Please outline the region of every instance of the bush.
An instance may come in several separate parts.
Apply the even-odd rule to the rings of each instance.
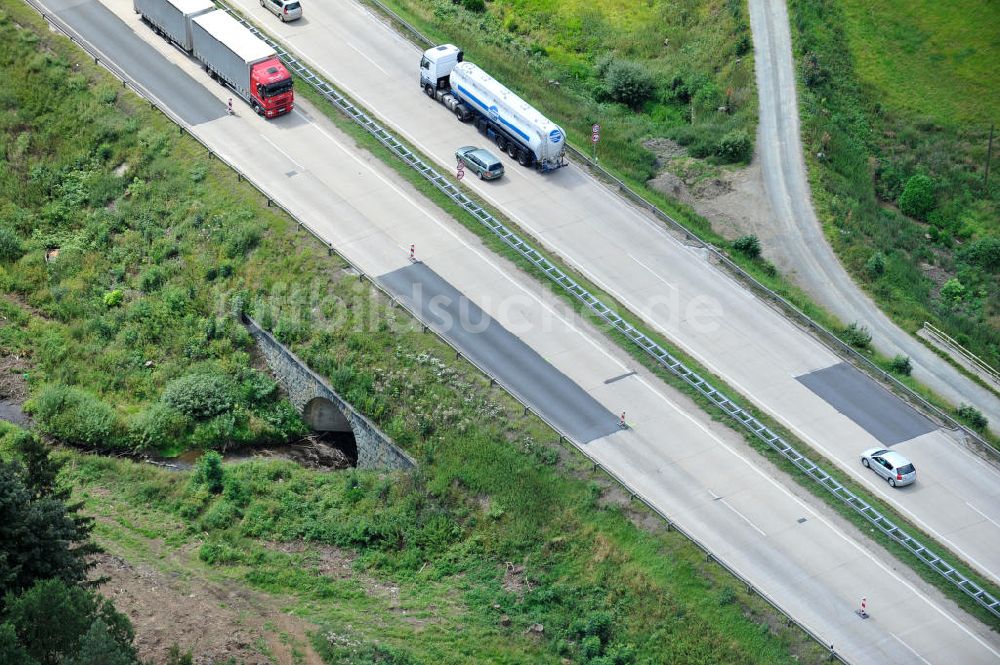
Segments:
[[[752,156],[753,144],[751,137],[745,130],[740,129],[731,131],[723,136],[716,149],[716,155],[726,163],[748,162]]]
[[[0,262],[13,262],[20,258],[23,254],[23,248],[19,236],[13,231],[6,227],[0,227]]]
[[[612,100],[636,110],[646,101],[652,97],[655,90],[655,81],[652,75],[639,63],[614,58],[604,69],[603,79],[607,96]]]
[[[912,364],[910,358],[904,355],[896,355],[890,362],[890,370],[894,373],[909,376],[912,371]]]
[[[881,252],[876,251],[869,258],[865,265],[865,272],[873,279],[877,278],[884,274],[886,265],[885,258]]]
[[[480,13],[484,12],[486,8],[484,0],[462,0],[463,7],[467,10],[473,12]]]
[[[982,268],[990,272],[994,272],[1000,269],[1000,238],[994,237],[986,237],[971,243],[962,255],[965,260]]]
[[[44,388],[28,405],[37,418],[41,429],[45,432],[65,443],[95,447],[104,446],[115,446],[120,444],[118,419],[115,410],[96,396],[84,390],[60,384],[52,384]]]
[[[104,305],[109,308],[116,307],[121,304],[123,297],[123,293],[120,289],[116,289],[104,294],[103,301]]]
[[[963,402],[955,411],[956,415],[973,429],[979,432],[984,432],[988,424],[988,419],[976,408]]]
[[[133,417],[129,425],[130,440],[136,448],[146,450],[165,450],[174,447],[180,443],[190,423],[184,415],[175,409],[163,403],[157,403]]]
[[[166,280],[166,276],[162,268],[156,266],[152,266],[143,272],[140,276],[140,288],[143,292],[148,293],[155,291],[161,287]]]
[[[898,200],[898,204],[900,211],[909,216],[921,219],[926,219],[927,215],[935,206],[934,182],[926,175],[919,174],[911,177],[907,182]]]
[[[871,332],[866,326],[853,322],[846,327],[843,332],[844,340],[850,345],[859,349],[867,349],[870,345],[872,338]]]
[[[227,235],[227,239],[224,245],[224,253],[229,258],[237,258],[244,257],[257,247],[261,238],[260,230],[245,224],[232,229]]]
[[[733,249],[748,258],[752,259],[756,259],[760,257],[761,250],[758,238],[754,235],[746,235],[737,239],[733,244]]]
[[[222,457],[218,452],[212,451],[207,451],[197,460],[194,473],[192,477],[192,482],[198,485],[203,485],[211,494],[218,494],[222,492],[224,485],[224,470],[222,466]]]
[[[951,278],[945,282],[941,289],[940,294],[942,299],[950,303],[960,303],[964,297],[966,290],[964,285],[956,278]]]
[[[198,419],[210,418],[230,409],[233,403],[233,385],[227,377],[208,373],[196,373],[181,377],[170,382],[166,387],[161,399],[164,404],[191,418]]]

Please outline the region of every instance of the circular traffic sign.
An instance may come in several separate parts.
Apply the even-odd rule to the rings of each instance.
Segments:
[[[600,131],[600,125],[595,123],[592,127],[592,133],[597,135]]]
[[[595,132],[595,133],[592,134],[592,142],[596,143],[599,139],[599,134]]]

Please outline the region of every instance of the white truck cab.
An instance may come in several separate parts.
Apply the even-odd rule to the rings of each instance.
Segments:
[[[420,84],[431,96],[434,89],[443,90],[449,87],[448,78],[455,65],[463,61],[464,55],[462,50],[451,44],[444,44],[425,51],[420,63]]]

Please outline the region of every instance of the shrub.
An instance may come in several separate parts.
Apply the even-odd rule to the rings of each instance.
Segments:
[[[13,262],[20,258],[23,254],[23,248],[19,236],[13,231],[6,227],[0,227],[0,262]]]
[[[36,416],[42,430],[65,443],[89,446],[114,446],[120,444],[118,420],[115,410],[96,396],[86,391],[61,384],[52,384],[44,388],[30,403],[30,409]]]
[[[910,375],[912,371],[912,364],[910,358],[904,355],[896,355],[890,362],[890,370],[897,374],[906,375]]]
[[[218,494],[223,491],[224,471],[222,464],[222,457],[218,452],[212,451],[207,451],[197,460],[194,473],[192,477],[192,482],[198,485],[203,485],[211,494]]]
[[[753,259],[759,258],[761,251],[759,240],[756,236],[751,234],[740,237],[733,244],[733,249],[748,258]]]
[[[235,258],[244,257],[257,247],[261,238],[260,230],[245,224],[232,229],[227,235],[227,239],[224,245],[224,253],[229,258]]]
[[[751,137],[744,129],[737,129],[729,132],[722,137],[716,149],[716,155],[721,158],[724,162],[732,163],[749,161],[752,156],[753,144]]]
[[[462,0],[463,7],[467,10],[473,12],[480,13],[484,12],[486,8],[484,0]]]
[[[886,265],[885,258],[881,252],[876,251],[869,258],[865,265],[865,271],[872,279],[877,278],[884,274]]]
[[[163,450],[169,449],[180,443],[190,423],[184,415],[175,409],[163,403],[156,403],[132,418],[129,424],[130,439],[135,447],[146,450],[152,449]]]
[[[1000,267],[1000,238],[996,237],[986,237],[973,242],[963,253],[963,258],[971,263],[991,272],[997,271]]]
[[[986,428],[988,424],[988,419],[976,408],[968,404],[962,403],[957,408],[955,412],[958,417],[976,431],[983,432]]]
[[[123,293],[120,289],[116,289],[104,294],[103,301],[104,305],[109,308],[116,307],[121,304],[123,297]]]
[[[941,289],[940,294],[941,298],[946,301],[952,303],[960,303],[964,297],[966,290],[964,285],[956,278],[951,278],[945,282]]]
[[[172,381],[167,385],[161,399],[164,404],[189,417],[197,419],[206,419],[217,415],[231,408],[233,401],[233,390],[232,383],[227,377],[208,373],[196,373],[186,375]]]
[[[926,175],[919,174],[911,177],[907,182],[898,200],[898,204],[900,211],[909,216],[924,220],[936,204],[934,189],[934,182]]]
[[[148,293],[155,291],[161,287],[166,280],[166,276],[162,268],[155,266],[151,266],[140,275],[140,288],[143,292]]]
[[[870,345],[872,338],[871,332],[867,327],[856,322],[852,322],[843,330],[843,337],[848,344],[859,349],[867,349]]]
[[[633,109],[638,109],[646,101],[652,97],[655,89],[655,81],[651,73],[639,63],[614,58],[606,67],[603,77],[607,96],[614,101],[625,105]]]

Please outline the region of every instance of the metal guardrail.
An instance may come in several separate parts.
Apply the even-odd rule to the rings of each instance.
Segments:
[[[696,390],[748,431],[798,468],[878,529],[905,548],[996,617],[1000,619],[1000,600],[961,573],[934,552],[848,489],[753,416],[645,334],[640,331],[547,259],[544,255],[467,196],[453,183],[421,159],[391,133],[327,82],[318,76],[280,44],[234,10],[223,4],[224,9],[273,48],[286,66],[347,116],[362,127],[506,244],[542,271],[555,283],[651,357],[659,364]],[[753,279],[733,263],[734,269]],[[721,260],[732,262],[717,251]]]
[[[623,478],[596,459],[580,443],[543,415],[533,411],[524,397],[473,360],[464,355],[451,339],[435,332],[438,338],[455,351],[457,358],[462,358],[523,406],[526,412],[531,412],[560,436],[560,443],[569,442],[574,450],[585,457],[593,466],[594,470],[600,470],[628,491],[632,497],[641,501],[645,506],[664,520],[668,530],[676,531],[705,553],[708,559],[718,564],[744,585],[748,594],[756,594],[786,619],[787,625],[796,627],[829,652],[829,659],[848,665],[849,661],[813,630],[795,618],[773,599],[713,552],[700,540],[685,530],[666,513],[640,492],[632,488]],[[182,132],[188,128],[182,120],[141,85],[110,61],[93,45],[73,34],[73,30],[56,17],[50,14],[34,0],[24,0],[31,6],[54,28],[91,55],[95,61],[123,82],[123,87],[131,86],[134,92],[176,124]],[[189,136],[202,145],[210,155],[218,159],[265,197],[268,207],[275,207],[281,210],[327,248],[331,255],[335,253],[357,273],[361,279],[366,279],[394,305],[409,313],[414,320],[424,322],[417,313],[345,256],[340,253],[314,229],[279,203],[262,187],[232,163],[219,156],[199,137],[188,132]],[[424,330],[429,330],[425,323]]]
[[[976,369],[984,374],[1000,387],[1000,373],[986,362],[971,352],[963,346],[956,340],[929,322],[925,321],[922,326],[928,335],[935,338],[940,343],[951,348],[960,355]]]
[[[952,428],[959,431],[979,444],[978,450],[984,450],[996,459],[1000,459],[1000,452],[978,433],[932,403],[880,367],[870,359],[842,340],[787,299],[762,283],[733,261],[726,254],[647,200],[623,181],[605,169],[583,151],[570,144],[567,137],[566,147],[573,159],[586,165],[591,172],[614,185],[621,194],[690,240],[696,241],[700,247],[706,249],[715,260],[756,293],[767,298],[782,308],[784,312],[806,326],[819,337],[820,341],[836,352],[850,357],[861,365],[873,378],[885,382],[893,390]],[[419,42],[429,47],[436,44],[379,0],[357,0],[373,6],[407,31]]]

